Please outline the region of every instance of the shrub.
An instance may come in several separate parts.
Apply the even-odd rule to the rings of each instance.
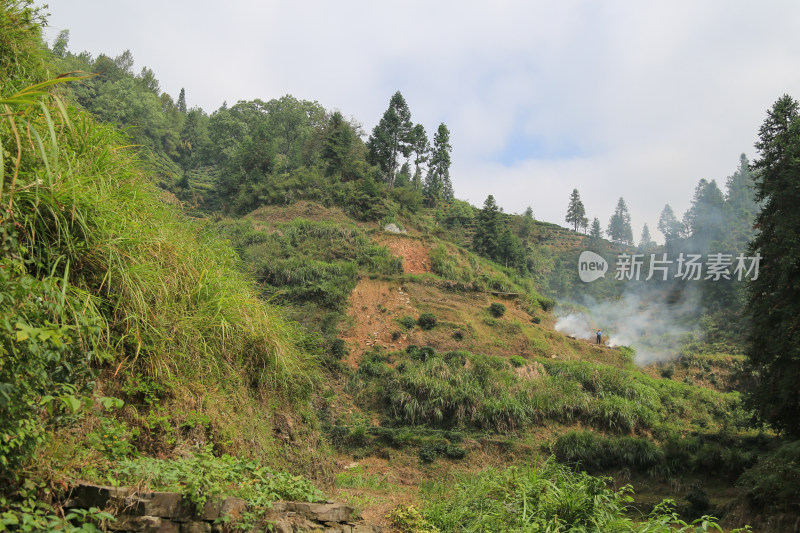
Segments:
[[[422,313],[417,320],[417,324],[424,330],[432,330],[436,326],[437,322],[435,315],[428,313]]]
[[[492,317],[497,318],[501,318],[505,314],[506,308],[505,304],[499,303],[492,303],[489,308],[489,312]]]
[[[406,507],[397,507],[386,516],[401,533],[440,533],[440,530],[431,524],[420,512],[415,506],[408,506]]]
[[[338,359],[343,358],[348,352],[345,341],[343,339],[337,338],[332,342],[330,350],[331,354]]]
[[[542,309],[547,312],[551,311],[556,305],[556,301],[552,298],[548,298],[540,297],[539,300],[539,304]]]
[[[527,361],[522,357],[518,355],[514,355],[509,358],[510,364],[516,368],[519,368],[526,365]]]
[[[756,465],[741,476],[737,484],[744,492],[747,503],[755,510],[766,511],[791,512],[800,500],[800,441],[794,441],[782,445],[770,454],[760,459]]]
[[[398,323],[404,328],[408,330],[412,329],[418,322],[412,316],[406,315],[398,319]]]

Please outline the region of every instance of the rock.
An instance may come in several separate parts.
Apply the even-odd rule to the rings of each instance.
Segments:
[[[359,524],[352,526],[352,533],[382,533],[383,529],[379,526],[366,525],[362,524]]]
[[[129,496],[123,500],[124,507],[120,510],[126,514],[141,516],[154,516],[162,518],[176,519],[178,521],[188,521],[192,516],[193,512],[193,508],[192,504],[184,500],[181,494],[172,492],[152,492]]]
[[[304,517],[320,522],[348,522],[355,508],[348,505],[340,503],[324,504],[297,502],[287,502],[287,510],[291,510]]]
[[[119,516],[117,521],[109,523],[107,526],[111,531],[123,531],[149,533],[156,533],[162,531],[162,525],[166,526],[165,532],[170,531],[169,526],[175,524],[167,523],[162,523],[162,519],[158,517],[146,516]],[[171,530],[177,532],[177,526]]]
[[[223,517],[229,516],[232,520],[239,520],[247,509],[247,501],[241,498],[235,497],[228,497],[223,500],[219,515]]]
[[[131,494],[131,489],[123,487],[113,487],[81,482],[72,489],[64,506],[66,508],[87,508],[96,507],[100,509],[107,508],[110,503],[118,505],[127,497]]]
[[[397,225],[393,223],[389,223],[384,227],[384,231],[398,234],[403,232]]]
[[[197,521],[181,524],[180,533],[211,533],[212,528],[210,523],[207,522]]]

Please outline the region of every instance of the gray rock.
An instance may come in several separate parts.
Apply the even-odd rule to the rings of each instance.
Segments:
[[[351,506],[342,503],[324,504],[297,502],[287,502],[294,512],[311,520],[322,522],[348,522],[354,510]]]
[[[194,521],[181,524],[180,529],[180,533],[211,533],[212,528],[210,523],[202,521]]]
[[[123,487],[113,487],[81,482],[72,489],[67,500],[63,506],[67,508],[87,508],[96,507],[102,509],[107,508],[110,503],[118,504],[125,498],[131,494],[131,489]]]
[[[384,231],[398,234],[401,233],[405,233],[405,231],[400,229],[397,225],[393,223],[389,223],[384,227]]]

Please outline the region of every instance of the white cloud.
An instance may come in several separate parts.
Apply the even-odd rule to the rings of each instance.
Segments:
[[[633,216],[635,237],[647,221],[654,236],[657,218],[666,202],[680,215],[687,207],[698,179],[717,179],[720,186],[735,169],[741,152],[754,156],[753,143],[766,110],[784,92],[800,97],[800,36],[795,27],[800,5],[794,2],[759,3],[735,1],[649,3],[637,2],[460,1],[387,3],[363,0],[278,2],[138,1],[49,0],[53,38],[59,29],[71,29],[70,50],[116,55],[129,47],[139,67],[153,68],[164,89],[174,95],[185,86],[188,102],[212,111],[225,100],[278,97],[287,93],[354,115],[370,131],[385,109],[394,90],[402,90],[415,120],[424,123],[430,136],[442,120],[452,131],[455,193],[478,205],[491,193],[508,212],[520,212],[530,204],[539,218],[562,224],[570,190],[579,188],[590,216],[598,216],[604,228],[620,196],[624,196]],[[538,145],[526,155],[519,150],[529,142]],[[502,159],[512,147],[517,157],[512,161]]]

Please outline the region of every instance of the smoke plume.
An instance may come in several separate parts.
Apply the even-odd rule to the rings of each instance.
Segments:
[[[556,330],[576,338],[594,341],[597,329],[602,331],[604,344],[611,347],[630,346],[636,350],[636,364],[642,365],[676,358],[679,354],[681,340],[688,334],[695,330],[699,313],[698,300],[691,291],[685,291],[675,303],[665,301],[669,295],[653,290],[632,288],[626,291],[620,299],[599,302],[589,298],[578,304],[557,309],[558,319],[555,326]]]

